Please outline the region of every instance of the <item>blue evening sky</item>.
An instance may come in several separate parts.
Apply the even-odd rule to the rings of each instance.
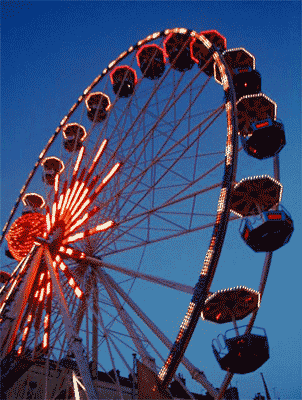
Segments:
[[[300,258],[301,232],[301,4],[297,1],[122,1],[2,1],[1,60],[1,230],[4,225],[20,191],[39,154],[65,114],[83,91],[106,66],[121,53],[139,40],[154,32],[176,27],[184,27],[198,31],[216,29],[227,38],[227,48],[244,47],[256,57],[256,67],[262,77],[262,91],[279,105],[277,114],[284,124],[287,144],[280,154],[281,172],[281,182],[284,186],[282,202],[291,214],[295,225],[295,231],[290,243],[275,252],[267,285],[255,325],[266,328],[270,345],[270,358],[261,369],[251,374],[235,376],[232,383],[237,385],[241,399],[250,399],[258,392],[264,392],[259,372],[263,372],[272,397],[276,394],[282,399],[301,399],[301,263]],[[195,332],[194,343],[188,350],[188,356],[200,369],[205,371],[210,381],[218,387],[224,377],[211,352],[211,339],[230,327],[225,328],[220,326],[204,337]],[[236,255],[236,246],[225,254],[219,289],[233,285],[226,271],[228,264],[232,264]],[[181,282],[185,264],[175,266],[170,278]],[[190,299],[185,295],[181,310],[174,310],[181,322]],[[240,166],[240,177],[249,176],[249,163]],[[204,393],[197,384],[187,377],[188,388]],[[254,257],[253,261],[263,263],[264,255]],[[8,262],[1,249],[1,266]],[[190,284],[194,285],[198,277],[197,273]],[[261,270],[261,265],[256,265],[257,273]],[[243,285],[249,286],[249,281],[243,281]],[[244,267],[236,260],[238,268]],[[169,315],[163,315],[163,319],[168,320]],[[250,286],[257,290],[257,284]]]

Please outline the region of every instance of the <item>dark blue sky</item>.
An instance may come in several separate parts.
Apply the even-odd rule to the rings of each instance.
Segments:
[[[300,289],[301,275],[299,249],[301,245],[301,11],[300,2],[290,1],[255,2],[225,1],[160,2],[142,1],[138,2],[118,1],[57,1],[7,2],[2,3],[1,62],[1,227],[4,225],[19,192],[39,154],[65,114],[83,91],[102,70],[125,49],[151,33],[172,27],[185,27],[198,31],[216,29],[226,37],[228,48],[244,47],[256,57],[256,67],[262,75],[262,91],[278,104],[277,115],[285,125],[287,145],[280,154],[281,170],[281,182],[284,186],[283,203],[292,215],[295,225],[295,231],[289,244],[274,254],[268,283],[255,325],[267,329],[271,353],[271,359],[261,368],[272,395],[274,386],[282,399],[300,399],[301,357],[301,311]],[[196,338],[188,352],[199,368],[204,370],[212,383],[218,386],[224,378],[210,351],[211,339],[224,330],[219,327],[208,336]],[[263,391],[259,370],[252,374],[234,377],[233,384],[237,382],[241,399],[251,398],[258,391]],[[220,284],[216,289],[233,286],[226,272],[221,272]],[[236,248],[225,253],[224,266],[234,262]],[[174,269],[173,279],[181,281],[184,267]],[[240,165],[240,177],[249,176],[249,165]],[[178,313],[181,320],[190,299],[185,296],[183,307]],[[251,255],[250,269],[255,262],[263,263],[264,256],[258,257]],[[1,250],[2,264],[6,262]],[[251,286],[247,280],[242,285]]]

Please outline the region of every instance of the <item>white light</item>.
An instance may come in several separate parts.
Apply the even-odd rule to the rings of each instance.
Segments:
[[[110,69],[116,64],[116,60],[112,61],[108,66],[108,69]]]
[[[60,123],[60,124],[62,127],[65,123],[67,119],[67,116],[65,116]]]
[[[125,50],[123,53],[122,52],[118,58],[120,59],[124,57],[127,53]]]

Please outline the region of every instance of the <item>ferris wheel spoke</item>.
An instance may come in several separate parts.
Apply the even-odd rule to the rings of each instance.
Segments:
[[[168,349],[171,350],[173,344],[165,335],[155,324],[154,322],[150,320],[147,316],[139,307],[125,292],[115,281],[111,276],[106,274],[107,279],[115,290],[138,316]],[[200,371],[184,356],[181,361],[186,368],[191,374],[193,378],[197,380],[207,389],[209,393],[213,396],[217,395],[217,391],[207,379],[204,373]]]
[[[165,279],[155,276],[148,274],[143,273],[115,265],[104,262],[94,257],[87,257],[87,259],[90,263],[98,266],[103,267],[120,272],[126,275],[131,276],[135,278],[138,278],[154,283],[170,288],[187,293],[193,294],[194,288],[188,285]]]
[[[116,368],[113,356],[111,349],[108,332],[104,324],[103,319],[101,313],[99,313],[98,318],[100,324],[103,330],[108,351],[110,356],[111,362],[114,372],[115,378],[115,382],[117,386],[119,394],[121,399],[123,399],[123,397],[119,379]],[[97,360],[97,357],[94,359]],[[95,333],[94,331],[93,334]]]
[[[74,327],[69,313],[67,304],[61,288],[59,278],[55,271],[55,262],[53,262],[48,248],[44,248],[46,262],[49,270],[54,288],[57,295],[59,299],[59,303],[60,309],[63,319],[67,334],[72,344],[80,371],[83,378],[89,399],[96,398],[95,390],[93,386],[88,367],[87,362],[84,357],[82,353],[82,347],[76,335]]]
[[[196,126],[172,145],[161,154],[162,151],[169,140],[173,136],[174,130],[171,131],[165,142],[157,152],[157,153],[152,155],[152,159],[148,164],[147,168],[144,168],[141,173],[143,177],[147,171],[155,165],[155,164],[165,160],[165,156],[166,157],[173,152],[172,151],[185,141],[188,138],[198,130],[211,118],[214,117],[213,122],[212,120],[203,131],[199,134],[195,140],[190,146],[186,146],[184,151],[179,154],[176,163],[180,159],[185,156],[185,154],[192,146],[196,142],[221,113],[223,110],[223,106],[222,106],[212,112],[210,116],[209,116],[203,120]],[[133,166],[132,170],[129,174],[131,177],[134,169],[138,164],[136,161],[136,164],[132,164]],[[131,153],[124,162],[131,162],[130,157]],[[143,153],[145,147],[144,147],[138,158],[139,161]],[[133,179],[134,182],[137,182],[139,176],[135,176]],[[175,160],[173,157],[172,159],[175,164]],[[132,184],[132,180],[128,185]]]
[[[209,223],[198,227],[179,232],[174,234],[168,235],[155,239],[147,241],[141,242],[143,243],[136,244],[132,246],[124,247],[115,251],[104,252],[104,256],[107,256],[112,254],[116,254],[120,252],[122,252],[126,250],[131,250],[137,248],[155,243],[161,242],[169,239],[178,237],[189,233],[194,232],[212,227],[214,227],[215,223],[215,221],[210,223]],[[233,217],[233,219],[238,219],[238,217]]]
[[[166,172],[162,174],[160,178],[156,181],[155,186],[165,177],[168,172],[181,158],[184,154],[184,151],[169,167],[166,171]],[[142,179],[150,168],[167,154],[167,152],[166,152],[161,155],[159,159],[157,158],[147,167],[141,175],[140,179]],[[126,187],[133,183],[133,181],[136,181],[136,184],[133,189],[135,190],[139,183],[139,180],[138,182],[136,177],[133,180],[128,183],[126,183]],[[146,198],[146,197],[150,192],[150,188],[141,198],[136,204],[138,204]],[[123,207],[125,206],[128,200],[131,195],[131,192],[125,200],[124,203],[120,205],[120,209],[122,212]],[[203,134],[211,123],[202,131],[201,135],[202,134]],[[130,215],[133,210],[133,208],[129,210],[128,215],[129,213]],[[195,139],[193,143],[199,138]],[[168,151],[172,150],[170,148]],[[171,147],[174,148],[174,145]],[[190,148],[191,146],[194,144],[191,144]],[[223,164],[223,162],[220,163]]]
[[[113,338],[126,348],[130,350],[131,352],[135,352],[138,350],[134,347],[132,337],[128,335],[124,334],[123,335],[119,332],[115,332],[111,331],[110,334],[111,339],[113,340]],[[131,340],[132,344],[132,345],[128,343],[121,339],[121,336],[125,336],[127,338]],[[134,325],[135,327],[135,324]]]
[[[165,360],[162,355],[156,348],[148,338],[142,331],[139,326],[135,323],[135,326],[138,331],[141,332],[142,335],[144,339],[152,349],[154,352],[163,363]],[[186,387],[176,374],[174,377],[175,380],[179,382],[182,387],[186,392],[188,395],[190,399],[194,399],[194,398],[191,393]]]
[[[133,245],[127,246],[120,248],[110,249],[110,246],[114,244],[117,239],[125,238],[124,242],[127,242],[126,238],[128,234],[134,239],[134,235],[130,233],[132,229],[137,229],[139,224],[149,216],[150,212],[145,212],[140,215],[145,218],[139,220],[133,225],[127,228],[127,230],[120,232],[117,236],[113,236],[112,241],[107,240],[106,246],[108,250],[106,252],[102,247],[104,241],[100,241],[98,246],[95,247],[95,252],[103,250],[103,255],[106,256],[133,249],[156,243],[181,236],[189,233],[214,227],[215,221],[192,228],[188,228],[184,230],[177,232],[173,234],[163,236],[155,239],[151,239],[145,240],[138,236],[139,243],[135,242]],[[229,222],[236,220],[238,220],[240,217],[236,215],[229,217]],[[108,240],[112,235],[112,234],[108,235]],[[190,197],[194,197],[194,195],[190,195]],[[135,218],[134,216],[131,220]]]
[[[151,129],[149,130],[148,134],[148,138],[150,138],[151,134],[155,131],[161,120],[170,110],[181,97],[183,94],[187,89],[188,85],[182,91],[169,106],[169,104],[173,98],[175,93],[183,78],[184,74],[183,73],[178,82],[173,89],[169,99],[166,104],[158,119]],[[129,133],[133,128],[133,126],[139,118],[142,111],[144,111],[154,95],[155,90],[153,90],[146,104],[142,107],[141,111],[136,118],[134,122],[130,127],[127,132],[126,132],[124,137],[120,143],[118,149],[117,147],[116,152],[122,145],[126,138]],[[133,137],[132,144],[132,150],[125,160],[122,161],[127,162],[128,160],[141,145],[144,142],[146,142],[146,137],[144,137],[136,144],[138,145],[134,146],[134,139]],[[197,78],[200,73],[200,71],[195,77],[194,79],[198,79]]]
[[[124,134],[122,139],[120,141],[113,155],[114,157],[120,149],[127,138],[129,134],[131,134],[135,125],[139,120],[140,122],[140,118],[144,113],[155,94],[158,89],[166,78],[168,74],[168,71],[163,77],[159,83],[155,86],[144,106],[143,106],[135,119],[128,129]],[[168,101],[163,111],[162,112],[161,117],[166,114],[165,113],[169,103],[173,97],[173,94],[177,89],[181,82],[183,78],[184,74],[183,73],[179,80],[177,85],[174,88],[169,100]],[[112,131],[113,132],[119,129],[118,125],[123,117],[124,119],[124,112],[119,119],[118,123]],[[128,103],[127,105],[127,109],[129,109],[131,104],[133,100],[133,98],[131,98]],[[140,145],[142,141],[141,140],[137,146],[141,146]],[[148,136],[150,136],[151,131],[150,130]],[[134,143],[134,137],[131,142]],[[160,121],[160,119],[157,124],[158,125]]]
[[[150,356],[147,352],[140,339],[133,328],[132,319],[122,306],[116,294],[111,285],[108,281],[108,276],[104,274],[104,273],[100,268],[97,272],[107,291],[109,296],[117,311],[123,323],[134,343],[136,347],[139,354],[146,365],[149,365]]]
[[[115,350],[123,362],[130,374],[132,374],[133,377],[134,375],[132,367],[131,369],[130,367],[122,353],[118,347],[115,342],[111,337],[111,335],[110,334],[109,339]]]

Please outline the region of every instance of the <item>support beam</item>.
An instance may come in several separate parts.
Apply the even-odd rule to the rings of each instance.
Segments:
[[[7,315],[5,323],[2,323],[0,334],[0,350],[3,345],[4,346],[1,351],[1,357],[4,358],[13,348],[14,344],[26,305],[27,305],[29,296],[31,292],[37,273],[40,263],[41,257],[43,252],[42,245],[40,247],[34,250],[35,254],[32,259],[29,266],[27,271],[22,278],[23,282],[21,282],[19,289]],[[7,336],[7,332],[9,329],[9,336]],[[22,267],[26,268],[26,264]],[[4,344],[5,339],[6,343]]]
[[[84,352],[81,339],[77,336],[76,331],[74,325],[70,316],[69,310],[62,290],[58,272],[55,268],[48,248],[47,246],[43,246],[44,248],[45,260],[47,264],[50,273],[53,286],[57,296],[60,310],[62,316],[66,331],[72,346],[76,359],[85,387],[87,391],[87,396],[88,400],[93,400],[98,398],[97,394],[93,385],[86,357],[84,357]]]
[[[150,356],[143,345],[133,326],[133,322],[132,319],[123,307],[120,302],[109,280],[109,276],[101,269],[97,270],[101,281],[104,285],[107,292],[121,319],[124,325],[127,330],[129,335],[134,343],[135,346],[142,359],[143,363],[148,366],[153,370],[154,366],[151,361],[152,358]]]
[[[230,372],[227,372],[225,376],[224,380],[221,387],[219,391],[219,393],[217,397],[215,397],[215,400],[219,400],[223,399],[223,398],[225,391],[229,385],[231,381],[234,374]]]
[[[92,293],[93,299],[93,307],[92,328],[92,376],[95,380],[96,379],[98,374],[98,367],[97,369],[98,362],[98,322],[99,316],[98,295],[98,291],[96,279],[94,280],[93,295]]]
[[[146,315],[128,295],[124,291],[114,280],[114,279],[104,272],[103,273],[111,285],[116,291],[126,302],[139,317],[169,350],[172,348],[172,343],[156,325]],[[204,373],[197,368],[185,357],[182,358],[182,363],[185,367],[190,373],[193,379],[201,383],[204,388],[214,397],[218,395],[218,392],[207,379]]]

